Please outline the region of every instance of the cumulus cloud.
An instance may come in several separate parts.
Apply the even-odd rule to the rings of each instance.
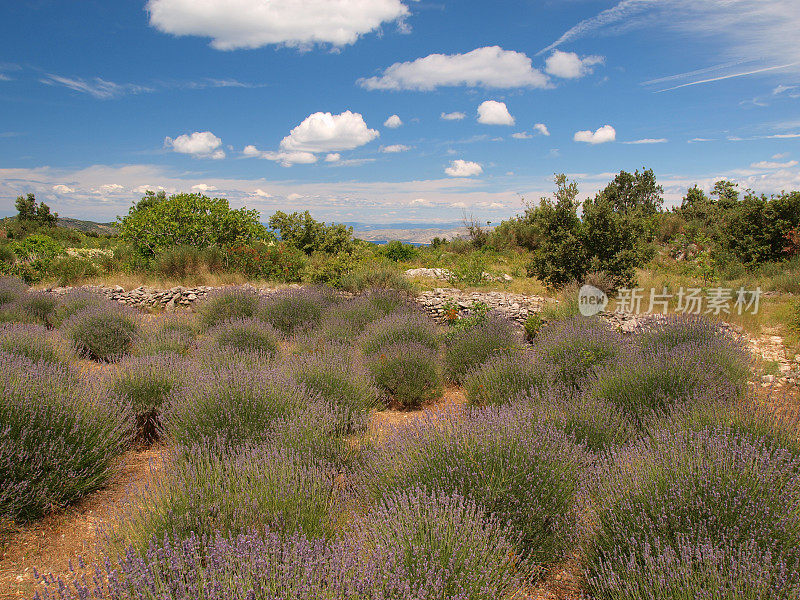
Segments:
[[[340,161],[341,157],[342,156],[338,153],[328,153],[325,158],[325,162],[331,163]]]
[[[550,133],[546,125],[542,123],[536,123],[533,128],[534,132],[540,135],[546,136],[550,136]],[[512,133],[512,137],[518,139],[529,139],[533,137],[530,133],[524,131],[513,134]]]
[[[384,22],[401,22],[410,12],[401,0],[150,0],[147,4],[151,25],[163,32],[180,36],[192,35],[212,38],[211,46],[220,50],[261,47],[271,43],[299,47],[325,43],[340,46],[352,44],[362,35],[378,29]]]
[[[603,57],[594,55],[581,57],[577,54],[572,52],[564,52],[556,49],[545,61],[545,69],[548,74],[565,79],[573,79],[580,78],[592,72],[594,66],[605,63]]]
[[[398,115],[394,114],[388,118],[384,123],[384,126],[390,128],[397,128],[403,125],[402,121]]]
[[[247,145],[243,150],[242,155],[248,157],[260,158],[277,162],[286,167],[296,164],[311,164],[316,162],[317,158],[313,153],[307,152],[283,152],[265,151],[259,150],[255,145]]]
[[[450,55],[434,54],[408,62],[396,63],[387,68],[380,76],[360,79],[358,83],[364,88],[372,90],[431,90],[443,86],[459,86],[497,88],[511,88],[526,87],[543,88],[548,85],[547,76],[533,67],[531,59],[523,53],[504,50],[497,46],[477,48],[467,53]]]
[[[609,142],[613,142],[616,138],[616,131],[611,125],[606,125],[593,132],[590,130],[579,131],[574,134],[574,141],[592,144],[600,144]]]
[[[378,137],[380,132],[368,128],[361,114],[348,111],[335,115],[328,112],[319,112],[311,114],[292,130],[280,143],[281,150],[288,152],[328,152],[342,150],[349,150],[366,144]]]
[[[432,207],[436,205],[432,202],[424,198],[416,198],[407,203],[411,206]]]
[[[192,185],[191,190],[196,191],[203,193],[218,190],[215,186],[205,184],[204,182],[200,184]]]
[[[442,112],[440,116],[441,120],[463,120],[466,116],[465,112],[461,112],[455,111],[457,112],[446,113]]]
[[[459,159],[450,162],[450,166],[445,169],[445,173],[449,176],[454,177],[469,177],[481,174],[483,170],[482,166],[478,163]]]
[[[483,102],[478,108],[478,122],[483,124],[492,125],[512,125],[516,122],[509,112],[505,103],[492,100],[488,100]]]
[[[762,161],[753,163],[750,165],[752,168],[769,170],[790,168],[799,165],[798,161],[794,160],[785,162]]]
[[[511,138],[520,139],[529,139],[533,137],[532,135],[528,133],[523,131],[524,132],[519,132],[512,134]]]
[[[645,138],[643,139],[623,142],[623,144],[634,145],[641,145],[656,144],[667,143],[669,139],[663,138]]]
[[[222,140],[209,131],[205,131],[181,135],[174,139],[170,137],[166,137],[164,141],[164,146],[171,149],[175,152],[184,154],[188,154],[196,158],[200,158],[221,159],[225,158],[225,151],[221,148]]]
[[[59,184],[52,186],[53,191],[59,194],[67,194],[74,193],[75,189],[63,184]]]
[[[379,150],[383,153],[397,153],[404,152],[410,150],[410,146],[405,145],[401,144],[394,144],[396,145],[391,145],[383,147]]]
[[[535,130],[542,135],[546,136],[550,136],[550,133],[546,125],[542,123],[537,123],[533,126]]]
[[[268,199],[273,197],[273,195],[267,192],[260,188],[256,188],[252,193],[253,196],[255,196]]]

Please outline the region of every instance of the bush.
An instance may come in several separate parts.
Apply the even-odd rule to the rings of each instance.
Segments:
[[[416,408],[441,396],[442,390],[442,382],[436,352],[418,342],[402,342],[385,346],[368,358],[369,369],[379,387],[387,393],[392,402],[404,408]]]
[[[212,273],[220,271],[224,268],[224,257],[218,249],[213,247],[202,249],[193,246],[183,245],[178,245],[165,248],[155,257],[154,270],[161,276],[182,280],[205,272]]]
[[[120,362],[110,376],[106,385],[113,395],[122,399],[130,406],[135,420],[135,439],[140,442],[152,442],[158,438],[159,420],[162,407],[178,384],[186,366],[172,356],[162,355],[126,359]]]
[[[400,262],[412,260],[414,258],[418,255],[419,251],[416,247],[411,244],[405,244],[398,240],[392,240],[379,248],[378,252],[391,261],[396,262]]]
[[[407,299],[404,295],[388,291],[374,291],[369,294],[357,297],[332,307],[326,311],[319,325],[319,330],[323,338],[341,344],[349,344],[359,337],[367,326],[374,321],[396,311],[403,311],[408,309],[409,305]]]
[[[228,446],[237,446],[251,443],[272,442],[306,452],[312,450],[336,457],[341,448],[338,440],[333,437],[343,419],[340,410],[278,371],[232,364],[210,368],[190,367],[164,409],[162,418],[163,428],[171,442],[185,446],[218,439]]]
[[[129,427],[125,404],[99,394],[97,389],[79,384],[73,375],[59,366],[43,363],[34,363],[24,358],[0,352],[0,518],[22,521],[28,521],[76,500],[102,486],[112,476],[114,459],[125,448]]]
[[[413,291],[413,286],[403,272],[393,266],[377,263],[375,264],[363,265],[348,273],[343,274],[340,279],[340,287],[346,291],[356,293],[378,289],[387,289],[409,292]]]
[[[36,322],[48,326],[52,326],[52,319],[57,306],[57,298],[52,294],[45,292],[33,292],[18,300],[18,304],[22,312],[28,317]]]
[[[63,323],[62,327],[66,335],[73,343],[79,354],[87,358],[94,360],[106,362],[117,360],[129,351],[137,332],[137,324],[134,318],[126,311],[116,307],[98,306],[88,308],[75,314]]]
[[[575,505],[578,489],[578,477],[585,460],[584,454],[565,434],[538,422],[525,407],[495,407],[478,411],[444,413],[425,417],[389,434],[384,444],[371,451],[364,477],[364,485],[375,497],[387,497],[397,491],[420,487],[448,494],[456,493],[473,500],[489,514],[494,514],[501,523],[507,523],[515,536],[519,535],[519,552],[539,564],[557,562],[570,550],[576,526]]]
[[[322,316],[324,309],[336,301],[330,291],[322,288],[302,288],[300,289],[283,291],[265,301],[258,316],[268,322],[284,335],[291,335],[297,328],[314,326],[318,323]]]
[[[245,318],[220,322],[208,331],[208,336],[217,348],[243,352],[258,352],[269,357],[275,357],[279,351],[279,340],[280,334],[271,326],[255,318]]]
[[[24,357],[35,363],[46,363],[58,365],[66,365],[73,361],[75,357],[73,350],[66,341],[55,333],[47,330],[43,326],[35,324],[8,324],[0,326],[0,351],[6,353]]]
[[[729,599],[752,598],[796,598],[800,588],[800,518],[800,458],[723,431],[705,432],[663,432],[632,448],[620,449],[600,464],[593,481],[596,513],[589,521],[595,524],[585,547],[589,591],[595,598],[686,598],[709,597]]]
[[[186,356],[194,346],[199,327],[199,323],[195,320],[193,315],[174,313],[170,314],[166,313],[156,320],[145,324],[142,331],[137,337],[130,352],[137,356],[150,356],[164,354],[169,355]]]
[[[587,393],[576,393],[575,390],[562,384],[558,385],[542,390],[533,389],[517,396],[513,403],[527,406],[533,418],[574,438],[576,442],[584,445],[592,452],[606,451],[612,447],[629,443],[639,438],[643,434],[636,422],[617,405]]]
[[[0,277],[0,306],[3,305],[13,303],[24,297],[28,291],[28,286],[22,281],[14,277]]]
[[[205,444],[180,452],[154,482],[132,495],[129,506],[110,536],[111,545],[121,554],[128,545],[143,556],[151,543],[161,544],[165,539],[180,541],[194,535],[208,537],[217,534],[231,537],[251,531],[280,533],[287,536],[300,531],[312,537],[328,537],[333,531],[333,477],[323,464],[314,461],[310,462],[291,450],[254,446],[246,446],[228,453],[227,449]]]
[[[236,287],[234,288],[224,288],[210,293],[204,302],[200,302],[197,310],[201,323],[208,328],[224,321],[256,317],[263,302],[254,289],[249,287]]]
[[[418,311],[392,314],[371,323],[365,330],[360,340],[361,349],[366,354],[374,354],[385,348],[406,342],[419,344],[435,352],[439,345],[439,333],[436,325],[430,318]]]
[[[282,368],[298,383],[319,394],[326,400],[338,407],[343,420],[337,429],[340,433],[345,434],[365,429],[369,411],[380,405],[378,392],[370,375],[362,362],[349,356],[349,349],[338,345],[320,345],[313,352],[291,357]]]
[[[234,270],[242,273],[249,279],[261,279],[288,283],[301,281],[302,275],[306,261],[306,256],[301,250],[282,242],[259,242],[243,246],[239,246],[229,249],[227,255],[229,267]]]
[[[61,296],[57,296],[57,301],[55,307],[49,317],[48,325],[55,328],[60,327],[62,323],[75,314],[87,308],[92,307],[106,306],[110,309],[116,308],[116,306],[99,294],[83,290],[73,290]]]
[[[465,390],[468,402],[473,405],[498,405],[508,403],[516,396],[533,388],[541,389],[545,385],[547,378],[547,372],[544,366],[533,353],[521,349],[508,352],[500,352],[494,355],[482,364],[468,371],[461,381]]]
[[[536,348],[541,357],[549,364],[554,380],[577,388],[601,366],[610,363],[624,352],[625,345],[620,335],[600,320],[583,317],[577,317],[567,320],[550,323],[538,334]]]
[[[99,270],[90,258],[75,256],[63,256],[55,259],[49,270],[51,275],[55,277],[59,286],[67,286],[76,284],[90,278],[95,277],[99,274]]]
[[[504,318],[494,315],[490,315],[487,320],[470,329],[453,330],[447,335],[445,354],[445,378],[451,381],[460,382],[469,370],[484,363],[496,352],[509,350],[520,346],[520,337],[511,322]]]
[[[525,566],[515,554],[515,534],[497,519],[484,513],[475,502],[460,495],[414,489],[391,494],[356,525],[356,533],[373,560],[392,569],[398,588],[405,590],[405,598],[467,598],[473,600],[494,600],[514,594],[524,576]]]

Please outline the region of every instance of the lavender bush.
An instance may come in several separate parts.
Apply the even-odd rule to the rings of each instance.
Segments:
[[[216,534],[231,536],[255,530],[263,533],[269,531],[286,535],[301,532],[312,537],[330,537],[334,527],[334,482],[331,470],[323,464],[282,448],[246,445],[232,451],[205,442],[180,453],[162,469],[162,474],[151,484],[133,493],[126,510],[109,536],[110,545],[119,552],[128,547],[143,555],[151,543],[161,543],[164,539],[183,540],[194,534],[205,536]]]
[[[165,354],[145,357],[133,357],[122,360],[108,377],[106,386],[113,394],[122,399],[131,407],[135,423],[135,439],[140,442],[148,443],[158,439],[160,413],[163,405],[177,386],[186,368],[186,362]]]
[[[55,332],[49,331],[43,326],[35,324],[28,324],[8,323],[0,326],[0,351],[27,358],[36,363],[40,362],[64,365],[71,363],[76,357],[72,347],[61,337]]]
[[[446,340],[445,359],[445,378],[450,381],[461,382],[468,371],[484,363],[497,352],[510,350],[521,345],[521,335],[515,329],[513,324],[505,318],[490,313],[486,319],[471,328],[454,330],[449,333]]]
[[[378,386],[389,396],[391,402],[403,408],[416,408],[441,396],[442,392],[442,381],[437,353],[424,345],[416,342],[402,342],[386,346],[367,358],[369,370]]]
[[[205,327],[211,327],[225,321],[256,317],[262,305],[262,300],[253,288],[247,287],[236,287],[234,288],[224,288],[210,293],[204,301],[198,304],[198,313],[200,321]]]
[[[535,340],[536,349],[548,364],[555,380],[577,388],[601,366],[611,362],[626,350],[625,344],[620,335],[598,319],[579,317],[552,322],[540,331]]]
[[[56,304],[49,318],[49,325],[55,328],[60,327],[62,323],[75,314],[91,307],[105,306],[111,309],[116,306],[102,295],[85,290],[73,289],[62,296],[58,296]]]
[[[13,303],[22,298],[28,291],[28,285],[18,278],[17,277],[0,277],[0,305],[9,304]]]
[[[408,301],[405,296],[387,291],[377,291],[365,295],[359,296],[332,307],[326,311],[319,325],[320,332],[324,338],[338,343],[347,344],[358,338],[369,324],[394,312],[408,312]]]
[[[575,508],[579,474],[587,456],[566,434],[538,421],[530,410],[523,406],[506,406],[428,416],[390,434],[382,445],[369,451],[363,484],[374,497],[387,497],[397,491],[419,487],[448,494],[457,493],[471,499],[488,514],[494,514],[501,523],[507,523],[519,538],[519,549],[522,555],[537,564],[559,561],[571,547],[576,525]]]
[[[268,356],[276,356],[279,351],[279,340],[280,334],[271,326],[256,318],[244,318],[220,322],[208,331],[208,336],[216,348],[233,350],[239,352],[258,352]]]
[[[22,357],[0,352],[0,518],[25,521],[36,518],[50,510],[67,504],[102,486],[112,474],[114,458],[122,452],[128,440],[128,411],[123,403],[105,396],[95,387],[80,384],[70,372],[59,366],[45,363],[35,363]]]
[[[339,433],[344,434],[360,431],[366,428],[368,414],[371,409],[380,406],[379,393],[370,375],[362,361],[351,356],[348,348],[337,345],[319,344],[309,352],[293,356],[284,363],[283,369],[294,381],[317,393],[340,409],[342,420],[337,429]]]
[[[64,322],[61,328],[66,336],[72,341],[78,353],[87,358],[99,361],[107,362],[117,360],[130,350],[137,332],[137,321],[131,313],[121,307],[97,306],[87,308],[75,314]]]
[[[366,328],[360,339],[360,346],[363,352],[368,355],[377,353],[390,346],[407,342],[419,344],[433,351],[438,350],[440,334],[436,325],[430,318],[420,312],[404,312],[391,314],[372,323]]]
[[[52,326],[52,318],[58,303],[56,297],[52,294],[45,292],[30,292],[16,301],[22,313],[32,321],[50,327]]]
[[[532,388],[541,389],[545,386],[547,379],[547,371],[534,353],[520,348],[520,349],[497,353],[482,364],[468,371],[462,380],[462,385],[466,392],[468,403],[480,406],[506,404],[523,392],[527,392]]]
[[[616,404],[590,394],[578,392],[564,384],[556,384],[545,389],[533,388],[517,396],[513,402],[527,405],[533,418],[548,426],[564,432],[594,452],[602,452],[615,446],[630,443],[642,435],[642,431],[636,421]]]
[[[787,598],[798,598],[800,586],[800,457],[722,430],[677,433],[673,431],[658,432],[635,446],[617,450],[601,463],[592,477],[595,514],[586,521],[592,524],[584,549],[590,593],[597,598]]]
[[[319,287],[310,287],[281,292],[265,301],[259,312],[259,317],[269,323],[284,335],[290,335],[298,328],[316,325],[320,320],[326,308],[335,303],[335,298],[330,290]]]
[[[199,324],[193,315],[182,313],[163,314],[156,320],[144,323],[141,331],[134,342],[131,353],[137,356],[148,356],[164,354],[187,356],[196,344],[196,340],[199,330]]]
[[[398,591],[402,591],[402,598],[428,598],[434,589],[438,598],[461,598],[473,600],[496,600],[517,591],[527,571],[525,563],[517,556],[515,541],[516,535],[496,518],[488,515],[473,501],[460,495],[414,489],[395,493],[386,498],[356,524],[355,532],[372,559],[379,564],[391,565]]]

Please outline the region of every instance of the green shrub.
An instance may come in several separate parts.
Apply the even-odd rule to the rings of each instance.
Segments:
[[[258,319],[252,318],[245,318],[226,321],[219,323],[209,330],[207,334],[217,348],[243,352],[257,352],[269,357],[275,357],[279,351],[279,342],[280,334],[271,326]]]
[[[224,259],[216,248],[201,249],[193,246],[183,245],[164,248],[155,258],[154,269],[161,276],[182,280],[206,272],[213,273],[221,270],[224,266]]]
[[[111,547],[122,553],[127,546],[144,555],[151,542],[160,543],[166,538],[183,541],[193,534],[209,538],[217,534],[232,537],[252,531],[275,532],[289,536],[296,532],[302,532],[311,537],[326,537],[332,535],[334,519],[332,500],[334,493],[333,477],[325,466],[315,461],[309,464],[305,458],[290,450],[253,446],[247,446],[232,451],[204,443],[180,453],[161,473],[153,483],[134,493],[129,506],[110,536]]]
[[[236,319],[250,318],[257,316],[263,302],[254,289],[247,287],[221,289],[210,294],[204,301],[200,303],[197,310],[201,323],[207,327],[211,327],[221,322]]]
[[[403,272],[393,266],[378,263],[361,265],[351,272],[343,274],[340,279],[340,287],[348,292],[355,293],[378,289],[388,289],[409,292],[413,291],[413,286]]]
[[[49,270],[51,275],[56,278],[58,286],[67,286],[74,285],[80,282],[98,275],[100,271],[89,258],[74,256],[63,256],[55,259]]]
[[[145,323],[141,332],[137,337],[130,352],[137,356],[152,356],[161,354],[182,356],[186,356],[194,346],[200,326],[194,316],[180,313],[163,314],[159,319],[149,323]]]
[[[283,291],[265,301],[259,313],[259,317],[269,323],[284,335],[291,335],[297,328],[315,326],[320,320],[325,309],[335,302],[335,298],[330,291],[323,288],[303,288],[294,290]]]
[[[71,340],[79,354],[89,359],[106,362],[117,360],[129,351],[136,336],[138,327],[136,321],[128,312],[118,308],[114,309],[103,306],[87,308],[75,314],[63,323],[62,328],[67,338]]]
[[[405,244],[398,240],[392,240],[379,248],[379,253],[388,259],[394,262],[401,262],[411,260],[417,256],[419,252],[417,248],[411,244]]]
[[[237,246],[229,249],[227,255],[229,267],[234,270],[242,273],[250,279],[261,279],[288,283],[301,281],[306,261],[306,255],[300,250],[283,242],[258,242],[243,246]]]
[[[308,259],[303,270],[303,279],[314,284],[323,284],[337,287],[341,285],[342,278],[352,271],[357,267],[358,263],[357,259],[351,254],[347,252],[341,252],[337,254],[330,254],[319,252],[314,252]]]
[[[445,357],[445,376],[447,380],[460,383],[469,370],[485,362],[496,352],[510,350],[520,345],[520,337],[511,322],[498,316],[490,315],[487,320],[471,329],[454,330],[449,333],[446,340]]]
[[[368,357],[368,367],[378,386],[387,393],[391,401],[403,408],[416,408],[441,396],[442,390],[442,381],[436,352],[418,342],[403,342],[385,346]]]
[[[28,294],[18,301],[19,306],[23,313],[35,321],[47,326],[52,326],[53,317],[58,303],[57,298],[52,294],[45,292],[36,292]]]
[[[498,405],[508,403],[521,393],[528,392],[531,388],[542,389],[547,381],[547,369],[543,362],[538,360],[534,353],[520,349],[507,352],[499,352],[480,365],[468,371],[462,380],[468,402],[475,406]]]
[[[367,326],[360,340],[360,347],[365,354],[374,354],[386,347],[407,342],[417,343],[433,351],[438,349],[440,336],[436,324],[425,315],[418,312],[399,312],[377,320]]]

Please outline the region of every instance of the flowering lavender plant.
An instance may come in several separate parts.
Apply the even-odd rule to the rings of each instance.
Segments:
[[[28,291],[28,286],[21,280],[17,278],[4,276],[0,278],[0,305],[9,304],[15,302],[24,296]]]
[[[275,295],[264,302],[259,312],[259,317],[269,323],[285,335],[290,335],[298,328],[316,325],[321,318],[325,309],[335,303],[336,299],[330,290],[322,287],[309,287],[293,290],[288,290]]]
[[[389,346],[406,342],[413,342],[434,351],[438,350],[440,334],[436,324],[428,317],[420,312],[399,312],[382,318],[370,324],[366,329],[360,339],[360,347],[366,355],[374,354]]]
[[[118,553],[129,547],[143,555],[151,543],[161,543],[164,539],[183,540],[193,533],[205,537],[213,534],[236,535],[254,530],[262,532],[270,531],[286,535],[301,531],[312,537],[330,537],[334,528],[334,484],[332,472],[326,465],[287,449],[248,444],[232,450],[207,441],[201,445],[190,446],[169,460],[154,482],[134,491],[123,515],[108,536],[109,543]]]
[[[21,297],[17,300],[17,304],[23,315],[34,322],[42,324],[49,327],[53,326],[53,316],[58,303],[57,298],[52,294],[45,292],[30,292]]]
[[[322,335],[325,339],[344,344],[350,343],[359,337],[367,326],[374,321],[394,312],[406,312],[410,310],[407,299],[402,295],[387,291],[377,292],[359,296],[331,307],[325,313],[319,326]]]
[[[385,497],[397,491],[422,487],[447,494],[457,493],[473,500],[489,514],[493,514],[503,523],[508,523],[519,539],[520,554],[538,563],[552,563],[564,557],[572,542],[576,523],[575,508],[579,474],[587,456],[566,434],[538,421],[530,410],[523,406],[506,406],[439,414],[427,416],[390,434],[384,444],[369,451],[363,484],[374,496]]]
[[[797,598],[800,588],[800,457],[724,430],[705,430],[694,432],[659,431],[636,445],[614,451],[591,475],[594,514],[590,518],[584,549],[590,593],[599,598]]]
[[[463,329],[454,329],[448,332],[445,347],[445,379],[460,383],[469,370],[484,363],[494,354],[501,351],[507,351],[520,346],[522,342],[521,335],[508,320],[490,312],[484,321],[471,328]]]
[[[416,408],[441,396],[442,390],[442,380],[436,352],[419,343],[413,342],[402,342],[386,346],[368,357],[368,367],[377,384],[389,397],[392,402],[403,408]]]
[[[271,357],[276,355],[279,350],[279,342],[280,334],[270,325],[256,318],[245,318],[223,321],[218,323],[206,333],[216,348],[225,349],[241,352],[258,352]]]
[[[257,315],[262,305],[262,301],[254,289],[250,287],[235,287],[233,288],[224,288],[210,293],[205,300],[198,304],[197,310],[201,322],[205,327],[210,327],[222,322],[234,319],[252,318]]]
[[[73,343],[79,354],[88,358],[99,361],[110,362],[118,359],[128,352],[134,341],[138,328],[137,322],[132,313],[122,307],[101,305],[87,308],[75,314],[63,323],[61,329],[64,333]]]
[[[513,400],[515,396],[532,388],[542,389],[547,381],[547,372],[544,364],[533,352],[520,348],[520,349],[497,353],[482,364],[468,371],[462,381],[469,404],[481,406],[505,404]]]
[[[34,362],[41,362],[66,365],[72,362],[76,357],[72,347],[59,335],[55,332],[49,331],[39,324],[24,324],[8,323],[0,326],[0,351],[25,357]]]
[[[181,313],[165,313],[156,320],[143,323],[142,328],[133,345],[131,353],[137,356],[145,356],[167,354],[185,356],[195,347],[200,325],[193,314]]]
[[[128,443],[129,413],[125,404],[117,398],[108,398],[96,387],[79,383],[75,375],[61,366],[41,362],[35,363],[23,357],[0,352],[0,519],[29,520],[75,500],[103,485],[113,472],[113,461]]]

